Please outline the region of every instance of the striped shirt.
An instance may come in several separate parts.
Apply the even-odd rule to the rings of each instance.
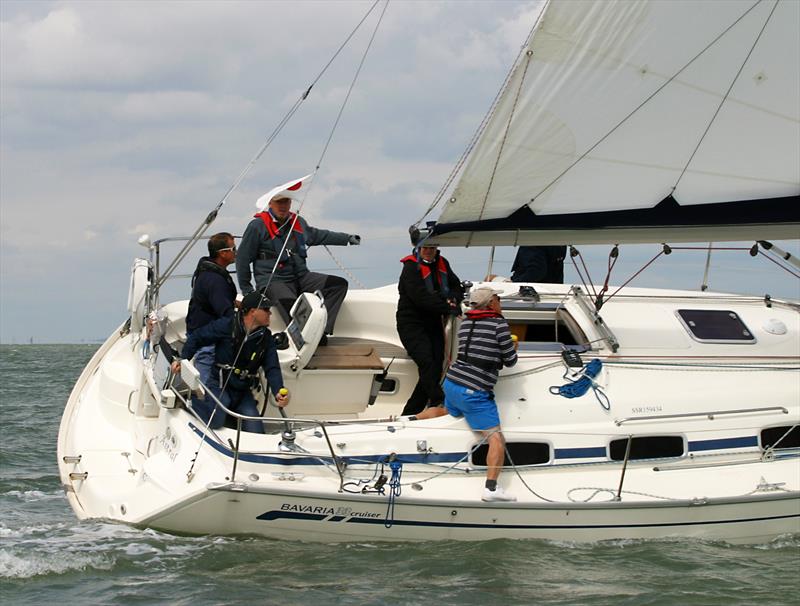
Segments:
[[[477,390],[491,392],[498,379],[499,369],[503,366],[511,367],[517,363],[517,356],[507,321],[502,316],[474,319],[467,318],[461,324],[458,334],[459,343],[458,358],[448,370],[446,377],[457,384]]]

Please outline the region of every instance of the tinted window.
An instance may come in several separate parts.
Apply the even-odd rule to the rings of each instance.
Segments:
[[[386,378],[382,381],[380,389],[381,392],[395,392],[397,388],[397,383],[395,379]]]
[[[684,456],[684,442],[681,436],[643,436],[633,438],[631,442],[631,448],[629,460],[674,457]],[[624,461],[628,438],[611,441],[609,448],[609,455],[612,460]]]
[[[512,459],[514,465],[530,465],[541,464],[549,462],[551,457],[549,443],[506,442],[507,451],[505,456],[504,465],[509,466],[512,464]],[[472,453],[471,459],[473,465],[480,466],[485,466],[488,449],[488,445],[484,443],[477,447]]]
[[[761,433],[761,444],[762,448],[769,448],[774,446],[776,449],[787,448],[796,448],[800,447],[800,427],[796,426],[782,426],[764,429]]]

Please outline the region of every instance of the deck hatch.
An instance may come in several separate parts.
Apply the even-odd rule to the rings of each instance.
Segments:
[[[711,343],[755,344],[756,340],[753,334],[736,313],[728,310],[717,310],[705,309],[701,310],[679,309],[676,314],[693,339],[700,342]]]

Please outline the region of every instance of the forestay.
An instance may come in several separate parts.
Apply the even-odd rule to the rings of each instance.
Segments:
[[[800,2],[776,0],[585,2],[551,0],[545,10],[432,232],[437,243],[456,245],[696,241],[798,237],[800,215]]]

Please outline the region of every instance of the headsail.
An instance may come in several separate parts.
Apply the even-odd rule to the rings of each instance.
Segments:
[[[432,234],[438,243],[460,245],[689,241],[796,238],[800,232],[800,3],[786,0],[642,1],[577,2],[570,0],[551,0],[526,51],[522,55]]]

